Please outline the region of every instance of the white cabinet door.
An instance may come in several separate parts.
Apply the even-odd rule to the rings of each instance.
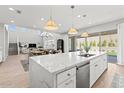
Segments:
[[[96,76],[95,81],[100,77],[103,71],[102,72],[102,67],[103,65],[101,61],[102,60],[98,60],[95,65],[95,72]]]
[[[101,72],[100,65],[98,61],[96,61],[96,63],[90,66],[90,87],[94,84],[99,77]]]
[[[60,88],[76,88],[76,75],[72,77],[61,84],[56,87]]]
[[[76,67],[72,68],[63,72],[62,72],[58,74],[57,75],[57,85],[58,85],[63,82],[75,75],[76,75]]]
[[[93,65],[91,66],[90,67],[90,87],[95,83],[96,75],[95,70],[95,66]]]
[[[105,71],[103,70],[107,69],[108,65],[107,60],[107,55],[103,55],[102,61],[103,63],[103,67],[102,71]]]
[[[103,55],[103,57],[102,55],[99,63],[100,67],[99,68],[100,74],[99,72],[100,76],[105,70],[106,68],[107,70],[107,55]]]
[[[75,67],[73,68],[72,68],[63,72],[62,72],[58,74],[57,75],[57,87],[60,88],[75,88],[76,86],[76,67]]]
[[[95,59],[91,60],[90,65],[90,87],[92,87],[92,86],[101,75],[105,70],[107,67],[107,56],[105,55],[103,55]]]

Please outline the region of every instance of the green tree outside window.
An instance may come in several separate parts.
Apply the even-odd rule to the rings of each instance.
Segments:
[[[102,44],[102,47],[106,47],[107,45],[107,41],[105,39]]]
[[[94,39],[93,43],[93,47],[96,47],[96,41]]]

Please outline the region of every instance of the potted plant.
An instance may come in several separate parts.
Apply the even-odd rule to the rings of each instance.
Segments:
[[[93,47],[96,47],[96,41],[94,39],[93,43]]]
[[[83,46],[86,53],[88,54],[89,51],[91,47],[91,43],[88,44],[88,41],[86,39],[85,42],[81,45]]]

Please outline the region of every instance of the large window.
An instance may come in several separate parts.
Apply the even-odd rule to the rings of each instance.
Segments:
[[[98,46],[99,42],[99,37],[97,36],[93,37],[88,37],[87,40],[88,40],[88,44],[92,45],[91,46],[90,52],[91,51],[98,51],[99,49],[99,44]],[[81,47],[83,50],[83,45],[85,42],[85,38],[77,38],[77,48],[76,46],[77,50],[80,50]]]
[[[102,51],[106,51],[108,54],[109,55],[117,56],[117,34],[112,34],[108,35],[101,35],[101,39],[100,41],[99,36],[88,37],[87,40],[88,40],[88,44],[92,45],[91,46],[90,52],[91,51],[99,51],[100,48],[101,50]],[[83,44],[85,41],[85,39],[83,38],[77,38],[76,42],[77,40],[76,44],[76,48],[78,51],[81,47],[83,50]]]
[[[83,38],[77,38],[76,43],[76,49],[79,50],[81,49],[79,48],[83,48],[82,44],[84,43],[85,39]]]

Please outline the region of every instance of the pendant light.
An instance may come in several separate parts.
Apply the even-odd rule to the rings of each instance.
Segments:
[[[45,26],[44,29],[49,30],[57,30],[58,28],[57,24],[55,22],[52,18],[52,7],[50,13],[51,11],[50,16],[50,17]]]
[[[75,29],[73,25],[73,21],[72,22],[72,26],[68,31],[69,36],[70,35],[74,35],[77,34],[77,30]],[[73,9],[76,7],[72,5],[71,7],[72,11],[72,18],[73,16]],[[73,18],[71,19],[73,20]]]
[[[88,32],[83,32],[81,35],[81,37],[86,38],[89,36]]]

